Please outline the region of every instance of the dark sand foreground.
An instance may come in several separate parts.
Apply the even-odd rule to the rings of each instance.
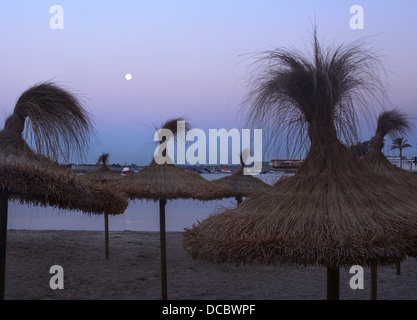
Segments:
[[[110,258],[105,260],[104,232],[94,231],[44,231],[8,230],[5,299],[38,300],[161,300],[159,232],[110,231]],[[326,269],[322,267],[282,266],[266,266],[262,265],[237,267],[233,265],[215,265],[193,260],[187,256],[182,246],[182,232],[167,232],[168,299],[175,300],[326,300]],[[382,267],[378,269],[378,300],[417,300],[417,260],[409,258],[401,266],[401,275],[396,275],[395,267]],[[340,271],[340,300],[368,300],[370,295],[370,276],[368,268],[364,268],[364,289],[351,290],[349,283],[352,275],[347,268]],[[54,274],[49,272],[52,265],[61,265],[64,271],[64,289],[51,290],[49,283]]]

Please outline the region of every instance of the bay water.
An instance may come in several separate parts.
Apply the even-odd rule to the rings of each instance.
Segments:
[[[47,207],[28,205],[24,205],[17,203],[9,202],[8,215],[8,229],[29,230],[90,230],[95,231],[104,230],[104,215],[90,215],[79,211],[59,209],[47,206]],[[231,208],[236,206],[236,201],[233,197],[220,200],[203,201],[195,200],[186,200],[180,199],[167,201],[166,208],[166,231],[184,231],[184,228],[190,227],[199,220],[203,220],[211,214],[223,209],[224,208]],[[131,200],[127,208],[123,214],[113,216],[109,216],[109,231],[159,231],[159,202],[148,201],[144,200]],[[261,174],[254,176],[271,185],[286,173],[280,171],[273,173]],[[223,177],[227,174],[200,174],[208,180],[218,179]]]

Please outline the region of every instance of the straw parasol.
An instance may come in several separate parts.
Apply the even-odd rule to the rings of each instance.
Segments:
[[[0,214],[1,218],[0,227],[0,249],[1,297],[4,298],[4,285],[7,231],[8,200],[22,203],[45,206],[49,205],[63,209],[82,211],[88,214],[123,213],[127,206],[127,198],[122,194],[101,186],[82,180],[73,172],[61,166],[50,158],[69,155],[72,149],[81,153],[91,130],[91,123],[88,115],[82,107],[75,95],[51,82],[45,82],[33,86],[23,92],[16,104],[14,111],[6,120],[4,128],[0,132]],[[22,136],[25,129],[33,134],[32,140],[38,152],[34,152]]]
[[[298,51],[284,48],[271,51],[261,58],[260,62],[266,62],[249,95],[249,100],[252,104],[248,119],[259,125],[273,118],[269,128],[278,131],[284,126],[297,125],[301,133],[307,133],[310,143],[309,150],[301,167],[293,176],[280,179],[265,194],[249,197],[240,205],[213,215],[185,230],[183,242],[185,250],[193,258],[215,263],[250,264],[278,264],[323,266],[327,268],[327,299],[339,299],[339,269],[354,265],[371,266],[376,264],[391,265],[410,256],[417,256],[416,240],[417,232],[417,201],[410,190],[399,186],[384,176],[377,175],[368,170],[355,158],[340,139],[355,135],[357,107],[366,108],[372,101],[364,97],[379,95],[380,83],[379,77],[380,63],[376,55],[362,43],[355,43],[325,50],[320,47],[315,30],[313,40],[313,51],[311,57]]]
[[[84,179],[86,179],[99,183],[106,183],[123,178],[123,176],[119,173],[111,170],[108,165],[109,154],[107,153],[103,153],[98,159],[96,163],[97,170],[95,170],[89,171],[80,176]]]
[[[79,177],[83,178],[81,179],[86,179],[93,182],[105,185],[111,181],[116,181],[124,177],[120,174],[111,170],[108,166],[109,153],[103,153],[98,159],[96,165],[98,168],[97,170],[89,171]],[[109,228],[108,213],[104,213],[105,225],[105,255],[106,259],[109,259]]]
[[[161,266],[162,299],[167,300],[166,236],[165,219],[165,208],[167,200],[182,199],[189,199],[205,201],[224,198],[233,196],[232,191],[216,185],[202,177],[197,173],[189,172],[177,166],[168,158],[166,162],[162,164],[158,164],[154,157],[149,165],[137,173],[126,177],[121,181],[114,183],[115,188],[124,191],[130,199],[144,199],[148,200],[159,201],[160,236]],[[166,121],[161,129],[170,130],[173,134],[173,138],[179,133],[177,125],[178,121],[185,121],[181,118],[174,118]],[[169,140],[164,136],[160,136],[159,140],[161,145]],[[161,153],[166,157],[166,149]],[[188,130],[188,123],[186,123],[185,130]]]
[[[235,198],[238,204],[242,203],[242,198],[254,194],[267,190],[270,186],[261,180],[249,174],[244,174],[244,169],[245,165],[241,154],[240,158],[241,160],[241,166],[239,170],[229,175],[213,181],[214,184],[233,190]]]
[[[384,137],[387,135],[394,136],[408,132],[412,126],[410,117],[406,114],[397,109],[381,112],[377,121],[377,128],[375,134],[370,141],[369,145],[369,149],[364,156],[360,160],[362,164],[375,173],[383,175],[400,184],[417,187],[417,180],[415,176],[409,172],[392,164],[385,156],[382,152],[384,144]],[[400,275],[400,263],[396,263],[396,273]]]
[[[382,152],[384,144],[384,139],[387,134],[393,136],[407,132],[412,128],[411,119],[404,113],[397,109],[381,112],[378,118],[376,131],[369,143],[369,149],[364,156],[364,157],[360,159],[361,163],[374,172],[386,176],[399,183],[417,185],[417,179],[413,174],[391,163]]]

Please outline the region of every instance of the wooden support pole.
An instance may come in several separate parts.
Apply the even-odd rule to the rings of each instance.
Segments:
[[[340,277],[339,273],[339,269],[334,269],[327,267],[327,300],[339,300],[339,281]]]
[[[5,282],[6,260],[6,255],[7,237],[8,203],[8,193],[0,192],[0,300],[4,300],[5,290]]]
[[[104,213],[105,223],[105,258],[108,259],[109,259],[109,228],[108,213]]]
[[[377,300],[377,263],[373,263],[370,268],[371,274],[370,285],[371,289],[370,294],[370,299],[373,300]]]
[[[167,265],[166,258],[166,237],[165,214],[165,210],[166,200],[161,198],[159,202],[160,206],[160,240],[161,262],[161,273],[162,295],[162,300],[167,300],[167,268],[166,263]]]

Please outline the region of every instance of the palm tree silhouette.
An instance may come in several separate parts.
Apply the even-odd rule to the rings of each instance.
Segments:
[[[393,140],[393,143],[391,147],[391,150],[397,149],[399,150],[400,164],[400,168],[402,168],[402,151],[403,149],[412,147],[411,145],[407,143],[407,139],[406,139],[403,137],[398,137]]]

